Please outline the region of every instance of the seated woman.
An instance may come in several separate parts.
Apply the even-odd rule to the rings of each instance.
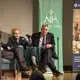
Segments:
[[[22,49],[23,48],[19,47],[14,48],[14,51],[10,50],[9,51],[6,47],[6,49],[2,47],[4,46],[1,46],[1,57],[3,58],[11,61],[15,58],[16,58],[19,64],[21,72],[22,71],[23,71],[22,74],[22,78],[25,74],[25,77],[29,77],[29,75],[24,71],[29,71],[28,67],[26,65],[24,58],[22,54]],[[23,72],[24,72],[24,73],[23,74]]]
[[[21,71],[23,71],[22,74],[22,78],[24,75],[27,76],[26,71],[29,70],[28,66],[26,64],[25,60],[23,56],[23,51],[22,47],[25,49],[28,44],[24,37],[20,36],[20,32],[21,33],[19,29],[15,28],[11,30],[11,34],[12,33],[10,38],[9,38],[8,42],[6,46],[8,53],[11,52],[13,53],[15,58],[17,59],[20,66]],[[5,54],[5,51],[4,52]]]

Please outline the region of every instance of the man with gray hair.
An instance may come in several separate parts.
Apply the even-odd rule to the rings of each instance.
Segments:
[[[48,32],[48,24],[43,24],[41,30],[41,32],[35,33],[32,35],[32,45],[36,47],[39,47],[40,49],[40,56],[39,65],[38,69],[43,72],[43,70],[44,70],[46,65],[48,65],[48,66],[51,70],[54,76],[55,74],[56,78],[57,76],[62,75],[57,69],[56,71],[56,68],[51,58],[52,58],[52,54],[54,59],[55,57],[54,58],[55,53],[52,53],[56,51],[54,49],[55,45],[54,36],[52,33]],[[56,59],[58,59],[57,56]]]

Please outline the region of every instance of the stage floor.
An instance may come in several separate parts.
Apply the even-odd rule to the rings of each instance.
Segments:
[[[64,73],[64,75],[63,76],[55,77],[53,78],[52,74],[51,73],[46,73],[44,75],[45,76],[46,80],[75,80],[75,77],[76,77],[77,73],[70,73],[70,72],[69,73]],[[18,77],[14,78],[13,75],[11,72],[6,72],[3,77],[2,80],[30,80],[28,78],[21,78],[19,74]],[[53,78],[53,79],[52,78]]]

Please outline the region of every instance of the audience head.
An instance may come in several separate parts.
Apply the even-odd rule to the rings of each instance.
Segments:
[[[20,33],[21,33],[19,29],[15,28],[14,27],[11,31],[12,36],[13,36],[17,39],[19,39],[20,35]]]
[[[40,71],[36,70],[34,71],[33,71],[31,75],[30,80],[45,80],[44,76]]]
[[[80,80],[80,73],[78,73],[75,80]]]
[[[43,36],[45,36],[47,34],[48,30],[48,24],[43,24],[41,30],[42,37]]]

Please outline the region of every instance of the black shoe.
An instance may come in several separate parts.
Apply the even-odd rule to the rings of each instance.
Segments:
[[[21,77],[24,78],[30,78],[30,75],[28,73],[24,72],[22,72]]]
[[[56,77],[63,75],[64,74],[56,70],[56,72],[53,72],[53,75]]]
[[[29,71],[31,69],[29,67],[25,66],[22,68],[20,68],[20,71]]]
[[[44,69],[40,71],[43,73],[46,73],[47,71],[48,70]]]
[[[45,68],[38,68],[40,72],[41,71],[43,73],[47,72],[47,69]]]
[[[32,67],[32,71],[39,69],[37,67],[37,66],[38,65],[33,65]]]

